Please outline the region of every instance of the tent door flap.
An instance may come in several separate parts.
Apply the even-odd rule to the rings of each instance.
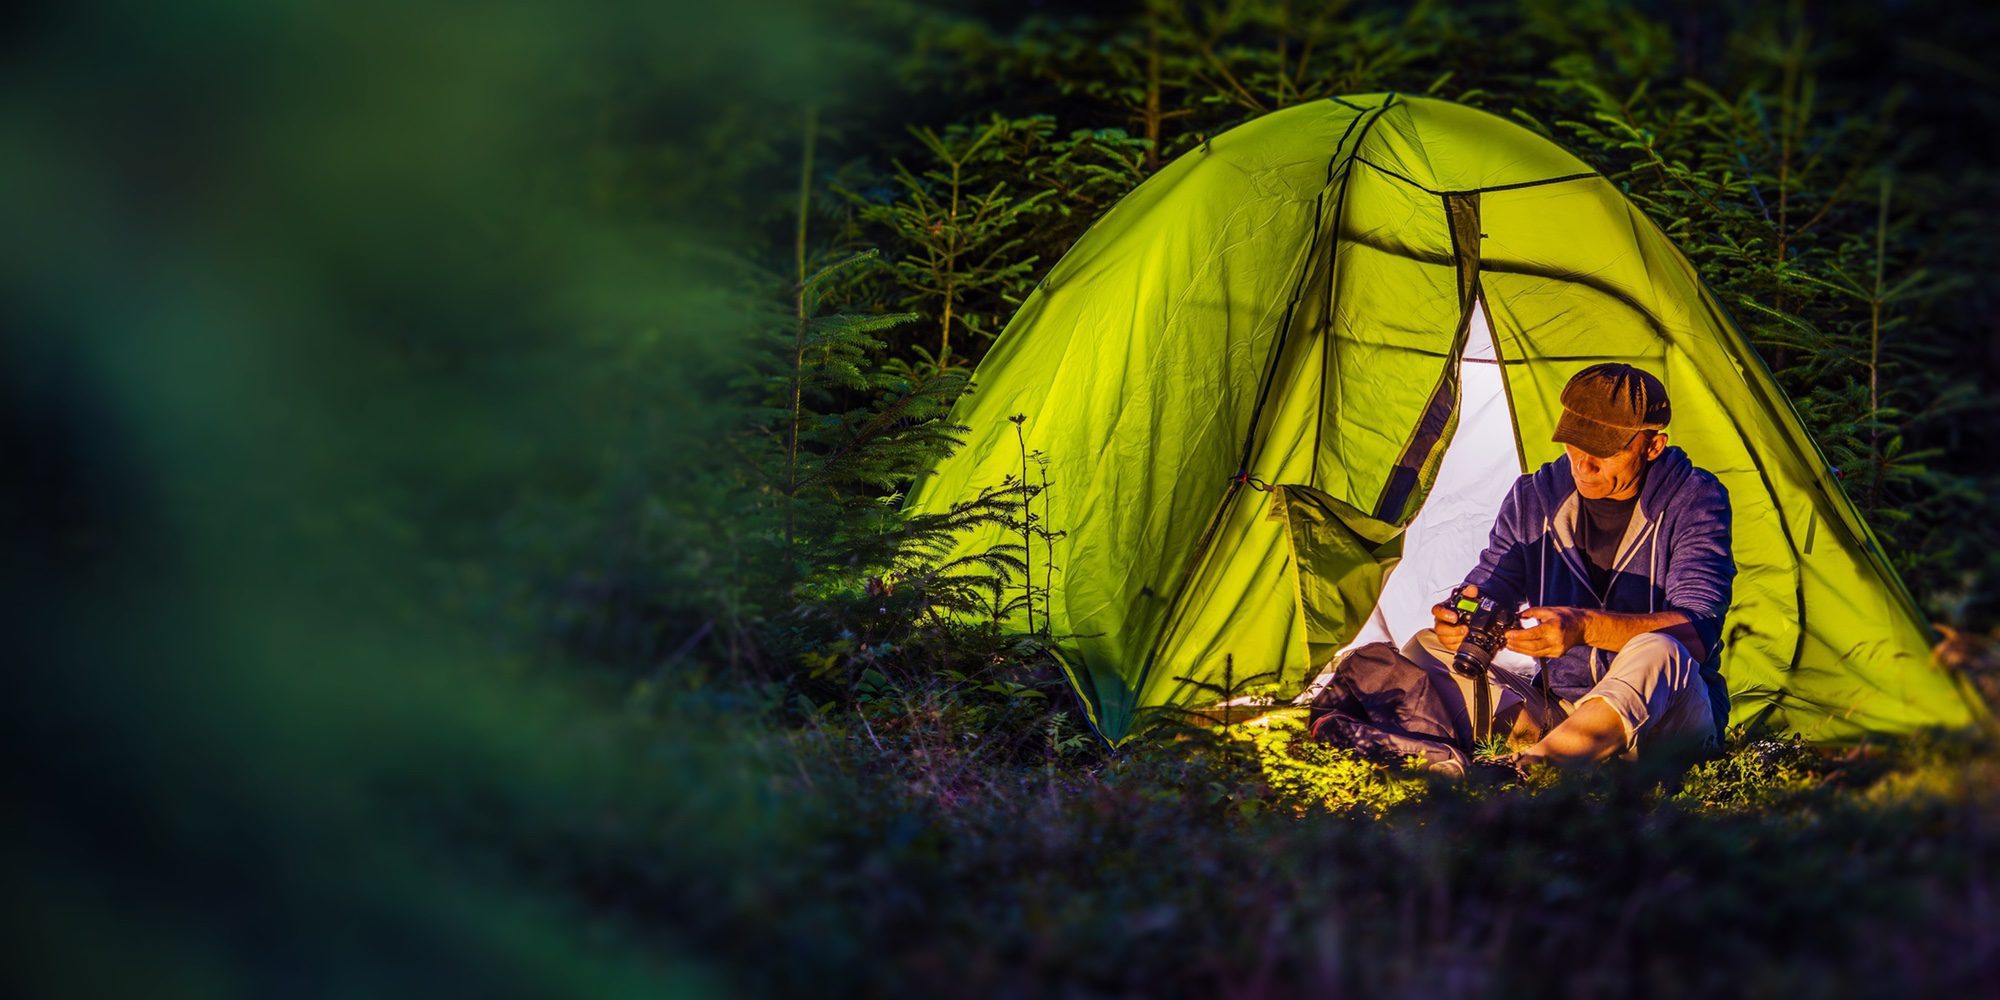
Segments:
[[[1274,486],[1270,520],[1284,521],[1292,551],[1308,646],[1315,663],[1352,639],[1372,613],[1388,573],[1401,556],[1403,529],[1372,517],[1319,490],[1301,485]]]

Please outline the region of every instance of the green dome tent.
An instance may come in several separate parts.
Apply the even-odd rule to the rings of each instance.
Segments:
[[[952,419],[971,428],[966,445],[916,486],[912,509],[940,510],[1022,472],[1013,414],[1025,414],[1025,448],[1044,455],[1050,489],[1033,504],[1059,538],[1034,544],[1040,599],[1064,666],[1101,736],[1118,743],[1145,708],[1215,701],[1227,673],[1303,690],[1336,651],[1365,634],[1401,640],[1474,562],[1500,498],[1515,477],[1563,453],[1550,439],[1562,385],[1578,369],[1607,359],[1639,364],[1663,378],[1674,404],[1673,441],[1722,480],[1732,496],[1737,577],[1722,662],[1734,717],[1828,742],[1976,720],[1985,710],[1960,679],[1930,665],[1924,621],[1765,366],[1674,245],[1606,179],[1546,139],[1501,118],[1443,101],[1374,95],[1324,100],[1267,114],[1191,150],[1120,201],[1052,270],[996,341]],[[1019,539],[999,526],[962,537],[961,554]]]

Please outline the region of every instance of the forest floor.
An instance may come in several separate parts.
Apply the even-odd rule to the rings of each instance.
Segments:
[[[2000,748],[1991,732],[1931,736],[1832,751],[1734,733],[1723,753],[1678,774],[1619,764],[1588,774],[1449,782],[1311,742],[1290,712],[1227,727],[1165,726],[1113,753],[1080,728],[1056,689],[939,683],[911,690],[884,683],[857,704],[737,729],[724,772],[707,785],[710,825],[688,857],[737,856],[744,867],[626,867],[633,858],[614,844],[593,847],[593,898],[689,940],[738,987],[775,992],[815,989],[1042,995],[1280,994],[1365,991],[1377,996],[1724,992],[1867,996],[1927,988],[1965,992],[2000,974]],[[694,710],[677,697],[659,702],[675,730],[709,729],[740,709]],[[712,900],[696,915],[667,900]]]

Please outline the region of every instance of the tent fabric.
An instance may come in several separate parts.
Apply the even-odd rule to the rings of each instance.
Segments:
[[[1732,692],[1733,718],[1827,742],[1975,721],[1985,710],[1959,678],[1930,665],[1924,621],[1761,360],[1676,247],[1612,183],[1548,140],[1506,119],[1444,101],[1377,94],[1318,101],[1271,113],[1217,136],[1167,166],[1114,206],[1045,277],[1000,336],[953,413],[968,441],[912,489],[911,508],[937,511],[1023,472],[1013,415],[1024,414],[1025,447],[1046,457],[1049,488],[1034,504],[1058,538],[1035,544],[1035,562],[1054,561],[1044,612],[1056,651],[1100,735],[1118,744],[1147,710],[1227,699],[1252,684],[1297,693],[1374,619],[1392,635],[1417,596],[1455,582],[1479,554],[1462,526],[1491,502],[1492,470],[1460,477],[1457,450],[1518,475],[1562,454],[1550,440],[1562,385],[1579,369],[1607,359],[1638,364],[1661,376],[1674,402],[1673,439],[1730,490],[1738,571],[1722,670]],[[1011,541],[998,525],[959,538],[961,555]]]
[[[1483,308],[1476,309],[1460,365],[1461,417],[1458,430],[1448,446],[1428,500],[1403,533],[1403,554],[1359,632],[1334,656],[1300,700],[1307,700],[1330,680],[1332,663],[1353,649],[1381,641],[1401,650],[1416,633],[1433,625],[1432,606],[1442,602],[1462,580],[1486,545],[1503,499],[1521,473],[1513,423]],[[1535,659],[1503,648],[1495,654],[1492,665],[1531,679],[1537,668]]]

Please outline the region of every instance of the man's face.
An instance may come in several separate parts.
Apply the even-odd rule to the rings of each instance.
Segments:
[[[1641,478],[1647,463],[1658,457],[1666,448],[1666,432],[1640,431],[1618,453],[1606,458],[1595,457],[1573,445],[1565,444],[1578,491],[1584,498],[1623,500],[1638,496]]]

